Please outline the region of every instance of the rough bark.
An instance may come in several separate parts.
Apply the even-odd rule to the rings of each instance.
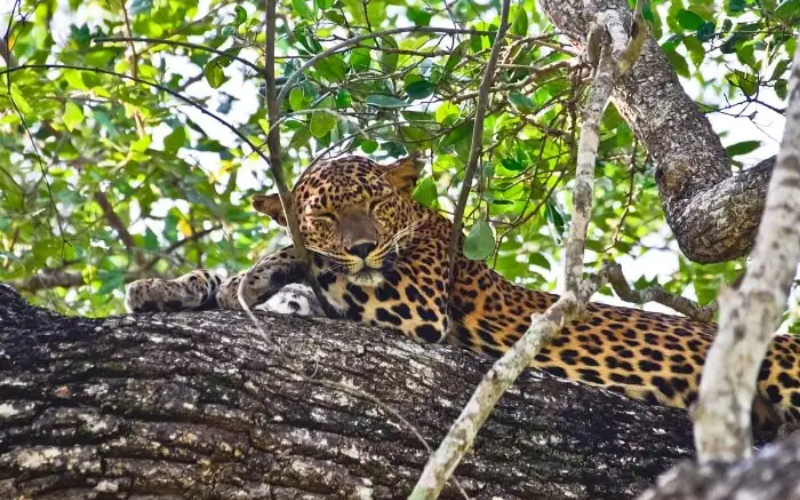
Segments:
[[[641,56],[628,73],[618,82],[614,95],[614,103],[647,149],[656,167],[656,180],[666,217],[683,253],[691,260],[704,263],[725,261],[747,255],[752,247],[763,209],[766,190],[774,162],[774,157],[734,176],[724,149],[706,117],[683,90],[674,71],[654,39],[649,38]],[[541,5],[553,24],[578,46],[583,46],[590,22],[597,12],[613,9],[622,15],[626,25],[630,25],[632,13],[626,0],[542,0]]]
[[[684,462],[658,479],[658,484],[641,496],[639,500],[795,500],[800,499],[800,475],[797,470],[800,466],[800,434],[795,434],[780,443],[765,448],[758,456],[735,465],[715,464],[706,464],[701,466],[689,461]]]
[[[243,315],[231,311],[142,315],[101,319],[65,318],[28,305],[7,287],[0,285],[0,498],[144,498],[401,499],[409,493],[429,455],[409,430],[371,403],[325,387],[298,380],[292,370],[316,370],[316,379],[340,382],[370,391],[407,418],[432,445],[442,438],[490,363],[459,349],[442,346],[420,346],[393,334],[385,334],[352,323],[259,316],[275,341],[283,346],[284,355],[276,355]],[[642,404],[599,390],[528,373],[506,394],[478,437],[474,451],[454,473],[475,500],[500,496],[505,500],[540,498],[607,499],[633,498],[679,459],[692,454],[691,426],[684,412]],[[451,485],[440,498],[460,498]]]

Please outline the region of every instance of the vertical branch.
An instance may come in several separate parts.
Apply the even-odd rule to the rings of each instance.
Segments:
[[[699,462],[736,461],[749,457],[751,453],[751,407],[756,392],[758,371],[771,339],[779,324],[800,256],[800,147],[800,52],[795,52],[790,81],[790,94],[783,140],[767,192],[765,209],[759,226],[751,263],[739,288],[733,291],[725,291],[720,297],[720,318],[719,331],[707,357],[700,386],[698,406],[693,416],[696,448]]]
[[[504,43],[508,28],[508,19],[510,7],[510,0],[503,0],[500,15],[500,24],[489,59],[486,66],[478,93],[470,153],[462,185],[454,213],[453,224],[453,230],[449,244],[448,251],[449,266],[448,275],[451,291],[453,286],[456,257],[462,236],[463,216],[470,192],[471,186],[482,150],[482,141],[485,115],[489,102],[489,96],[494,80],[499,55]]]
[[[264,72],[266,99],[269,130],[267,139],[270,170],[277,188],[287,222],[287,226],[292,240],[296,257],[304,264],[308,281],[327,316],[333,316],[332,309],[325,298],[317,281],[311,270],[311,263],[310,256],[304,245],[294,205],[293,195],[287,186],[281,161],[280,126],[279,128],[280,109],[277,99],[275,71],[275,36],[277,0],[265,0],[266,16],[266,42],[265,67]]]
[[[128,49],[130,53],[128,60],[131,66],[131,73],[134,78],[138,78],[138,70],[139,56],[137,52],[133,41],[128,41]],[[120,7],[123,19],[123,30],[125,37],[130,39],[133,37],[133,33],[128,12],[125,4],[125,0],[120,0]],[[137,133],[140,138],[145,136],[146,132],[144,128],[144,121],[141,115],[137,110],[133,114],[137,129]]]
[[[593,29],[593,36],[588,37],[597,47],[586,47],[590,54],[593,48],[600,57],[596,69],[590,97],[585,110],[583,126],[576,189],[580,186],[581,192],[576,194],[577,201],[573,205],[573,220],[586,221],[572,230],[566,253],[572,260],[571,265],[579,271],[574,289],[569,289],[557,302],[541,315],[533,315],[527,332],[489,370],[434,454],[429,459],[408,500],[433,500],[437,497],[467,451],[471,449],[478,432],[503,394],[531,363],[548,337],[555,333],[562,325],[576,317],[593,293],[606,283],[613,266],[608,266],[595,276],[582,282],[581,272],[587,225],[591,214],[594,165],[599,143],[598,136],[599,122],[616,79],[621,75],[620,62],[613,59],[610,42],[603,19],[599,17],[599,26]],[[639,57],[641,46],[638,39],[648,31],[640,25],[627,42],[634,49],[622,51],[626,59]],[[470,166],[474,168],[477,163],[480,134],[473,137]],[[459,201],[461,213],[469,187],[466,179]],[[454,229],[454,238],[451,242],[451,280],[454,244],[461,229]],[[482,123],[475,122],[475,131],[482,130]],[[459,222],[460,215],[457,209],[455,223]],[[506,1],[503,6],[504,11],[509,7]],[[638,18],[634,25],[640,24]]]
[[[591,218],[596,157],[599,145],[599,125],[614,86],[615,70],[610,48],[607,43],[600,43],[600,53],[595,75],[589,91],[589,95],[583,115],[583,123],[578,148],[575,182],[573,190],[573,216],[565,251],[565,289],[585,301],[590,297],[581,296],[579,288],[582,281],[583,259],[585,248],[588,224]],[[595,33],[589,34],[589,41],[605,35],[603,24],[597,24],[592,27]]]

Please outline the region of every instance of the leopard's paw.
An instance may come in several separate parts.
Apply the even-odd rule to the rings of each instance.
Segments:
[[[293,283],[285,286],[278,292],[262,303],[258,305],[253,309],[294,316],[309,317],[319,317],[324,316],[324,312],[312,290],[309,286],[297,283]]]
[[[193,271],[173,280],[166,280],[155,278],[138,280],[129,284],[126,288],[125,306],[128,312],[175,311],[198,308],[206,304],[215,296],[221,282],[221,277],[215,273],[204,270]]]

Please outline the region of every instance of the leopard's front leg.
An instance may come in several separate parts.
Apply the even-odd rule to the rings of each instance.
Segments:
[[[191,310],[213,308],[216,304],[214,299],[222,281],[221,276],[211,271],[203,270],[196,270],[171,280],[166,280],[158,278],[140,279],[127,285],[125,301],[126,309],[130,312],[146,312]]]
[[[217,297],[217,302],[221,308],[237,310],[242,309],[239,296],[251,307],[265,302],[285,286],[292,283],[303,283],[307,280],[304,267],[296,258],[292,246],[261,258],[253,267],[246,271],[225,281],[220,287]]]

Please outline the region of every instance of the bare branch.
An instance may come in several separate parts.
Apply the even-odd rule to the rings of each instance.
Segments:
[[[153,44],[150,47],[161,44],[206,51],[238,62],[260,74],[264,73],[264,69],[246,59],[231,53],[203,45],[180,41],[167,39],[163,39],[139,37],[104,37],[102,38],[96,38],[92,40],[93,43],[100,44],[116,42],[140,42]]]
[[[136,264],[143,265],[143,257],[132,236],[125,225],[119,217],[103,191],[97,190],[93,196],[94,199],[101,208],[108,223],[116,232],[118,236],[125,246],[129,253],[135,254]]]
[[[453,287],[454,273],[458,248],[462,239],[463,215],[465,210],[474,176],[482,151],[482,142],[485,118],[500,53],[503,47],[508,27],[508,17],[510,6],[510,0],[504,0],[502,6],[500,24],[489,59],[487,62],[479,89],[474,118],[474,122],[469,159],[464,174],[464,178],[454,213],[452,233],[448,248],[448,260],[449,264],[448,277],[451,290]]]
[[[264,72],[266,99],[268,114],[268,121],[270,125],[267,140],[269,152],[269,165],[281,202],[296,256],[305,265],[307,279],[316,296],[323,310],[329,318],[334,316],[333,310],[327,301],[315,276],[311,271],[311,257],[304,245],[294,205],[293,195],[286,182],[280,156],[281,151],[279,122],[280,118],[280,105],[276,97],[275,64],[275,40],[276,8],[277,0],[265,0],[266,16],[265,28],[266,32],[266,60]],[[249,308],[240,292],[240,302],[247,311],[252,315]],[[242,280],[240,284],[241,291],[246,284],[247,280]]]
[[[695,302],[683,297],[671,293],[659,285],[650,286],[643,290],[636,291],[631,289],[620,265],[615,263],[611,263],[604,266],[607,270],[608,281],[620,299],[631,303],[642,304],[653,302],[659,303],[668,307],[697,321],[710,322],[717,309],[717,301],[705,306],[701,306]]]
[[[764,212],[758,231],[751,262],[738,289],[720,293],[720,328],[706,360],[700,386],[698,406],[694,414],[695,443],[700,462],[739,461],[751,455],[751,409],[756,391],[757,374],[772,337],[779,324],[800,255],[800,229],[797,223],[800,213],[800,94],[800,52],[795,52],[790,83],[790,95],[783,141],[768,189]]]
[[[608,269],[582,282],[581,273],[587,223],[591,214],[594,165],[599,143],[598,135],[599,121],[618,75],[606,36],[595,37],[601,44],[600,59],[585,112],[577,177],[580,189],[587,192],[576,193],[573,205],[573,227],[567,245],[567,277],[570,265],[578,270],[577,281],[544,314],[534,315],[528,331],[490,369],[436,451],[430,458],[409,500],[430,500],[436,498],[466,452],[471,449],[476,435],[502,395],[532,362],[549,336],[580,313],[586,302],[607,280]],[[480,148],[483,115],[479,112],[486,104],[494,68],[495,50],[502,41],[499,34],[481,86],[482,91],[478,103],[469,168],[475,168]],[[458,243],[460,235],[460,218],[471,178],[467,173],[456,211],[451,247],[451,279],[452,274],[454,242]],[[510,2],[506,0],[502,5],[500,34],[504,33]],[[577,225],[576,221],[586,221]]]

